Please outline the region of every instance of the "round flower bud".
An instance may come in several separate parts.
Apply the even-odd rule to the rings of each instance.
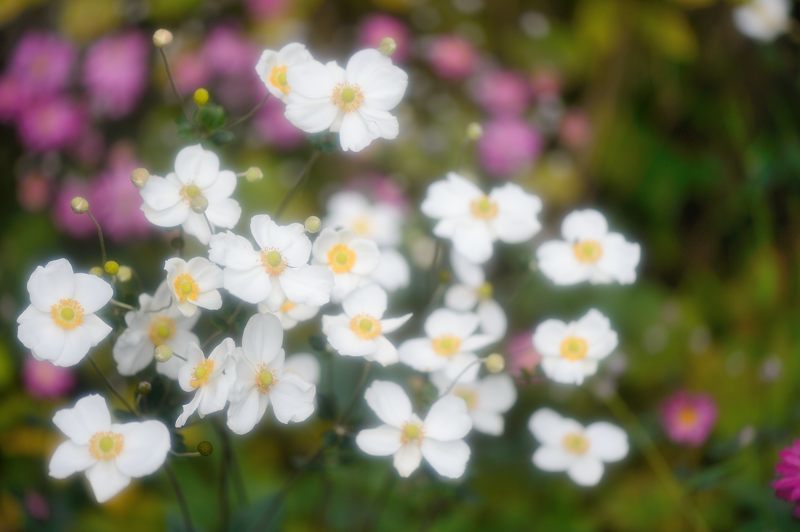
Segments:
[[[208,200],[204,196],[200,195],[191,198],[190,202],[190,206],[193,211],[199,213],[203,213],[208,207]]]
[[[72,198],[70,203],[71,209],[77,214],[81,214],[86,213],[89,209],[89,203],[87,199],[81,196],[76,196]]]
[[[145,395],[149,394],[152,390],[152,386],[150,382],[146,381],[142,381],[138,383],[137,390],[140,395]]]
[[[113,260],[109,260],[104,263],[103,267],[104,271],[110,275],[116,275],[119,271],[120,267],[119,263]]]
[[[139,188],[143,187],[146,183],[149,178],[150,174],[148,170],[144,168],[137,168],[132,171],[131,176],[131,180],[135,186]]]
[[[481,138],[483,134],[483,128],[479,123],[473,122],[467,126],[466,133],[468,139],[475,141]]]
[[[321,228],[321,221],[319,217],[315,216],[309,216],[304,223],[305,230],[309,233],[317,233]]]
[[[196,448],[198,453],[203,456],[210,456],[213,452],[213,446],[210,441],[205,440],[198,443]]]
[[[117,280],[123,283],[130,281],[132,277],[132,273],[133,273],[131,268],[123,265],[119,267],[117,274],[116,273]]]
[[[154,356],[157,362],[164,362],[168,361],[172,357],[173,353],[172,349],[166,344],[162,344],[155,348]]]
[[[98,266],[95,266],[91,268],[90,267],[89,274],[94,275],[98,277],[102,277],[104,273],[104,269]]]
[[[485,366],[490,373],[498,373],[502,371],[505,367],[505,362],[504,358],[501,354],[493,353],[488,355],[484,361]]]
[[[208,90],[202,87],[195,90],[193,94],[193,100],[197,106],[201,107],[207,104],[209,100],[210,95]]]
[[[158,48],[162,48],[169,45],[173,39],[173,34],[167,29],[162,28],[155,31],[153,35],[153,44]]]
[[[256,167],[251,167],[246,170],[244,175],[245,179],[249,182],[253,183],[259,181],[264,177],[263,173],[261,169]]]
[[[378,50],[384,55],[388,57],[392,55],[396,51],[397,47],[396,41],[390,37],[384,37],[379,44]]]

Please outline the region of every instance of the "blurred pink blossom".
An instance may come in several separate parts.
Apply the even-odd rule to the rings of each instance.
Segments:
[[[20,205],[26,210],[30,212],[39,212],[45,208],[50,196],[52,187],[50,179],[39,172],[32,171],[24,174],[18,182],[17,193],[17,199]]]
[[[528,105],[531,93],[530,88],[525,78],[517,72],[496,70],[482,75],[478,78],[473,92],[476,100],[488,113],[496,115],[517,115],[523,112]]]
[[[374,14],[365,18],[361,23],[359,29],[359,44],[364,47],[377,48],[385,37],[391,37],[395,42],[397,47],[391,58],[398,63],[404,63],[408,58],[410,49],[409,40],[409,31],[405,24],[397,18],[383,14]]]
[[[281,14],[287,4],[287,0],[246,0],[246,7],[250,14],[257,18],[269,18]]]
[[[90,218],[84,214],[77,214],[72,211],[70,204],[72,198],[76,196],[82,196],[88,199],[90,194],[90,184],[86,181],[73,178],[68,178],[61,186],[57,193],[52,207],[51,214],[56,228],[64,233],[77,238],[85,238],[95,233],[95,228]]]
[[[120,118],[130,113],[138,102],[147,85],[149,44],[145,35],[137,31],[130,31],[123,34],[103,38],[89,48],[84,64],[83,77],[92,109],[109,118]]]
[[[435,73],[443,78],[451,80],[461,80],[469,76],[474,72],[477,62],[477,54],[470,42],[457,35],[447,35],[434,38],[427,51],[427,57]]]
[[[253,69],[259,57],[259,49],[245,37],[242,31],[232,26],[222,25],[214,28],[204,43],[200,55],[205,65],[209,68],[211,76],[210,80],[212,96],[224,106],[229,109],[244,111],[256,104],[266,93],[265,87]]]
[[[795,506],[794,511],[794,516],[800,518],[800,440],[797,440],[779,452],[779,460],[776,466],[776,473],[778,477],[773,483],[773,488],[777,497],[788,502],[792,502]]]
[[[7,74],[19,82],[23,87],[25,92],[30,95],[50,95],[63,89],[67,86],[76,56],[75,49],[71,44],[55,34],[36,32],[28,32],[18,42],[11,55]]]
[[[284,107],[283,103],[273,98],[269,98],[255,116],[253,120],[253,127],[256,134],[259,138],[267,144],[283,150],[291,150],[304,143],[305,136],[302,131],[293,126],[284,116]]]
[[[534,74],[531,80],[531,86],[534,98],[539,101],[548,100],[559,96],[561,89],[561,82],[559,74],[552,70],[540,70]]]
[[[73,389],[76,380],[74,374],[69,369],[56,366],[46,361],[37,360],[31,357],[27,357],[22,368],[22,378],[25,389],[32,396],[39,399],[58,398],[66,395]]]
[[[541,360],[541,356],[535,349],[532,342],[532,335],[530,331],[516,333],[510,339],[507,346],[508,354],[507,360],[509,373],[515,377],[520,378],[533,373]]]
[[[207,84],[211,75],[210,69],[201,56],[194,51],[184,51],[171,60],[171,64],[175,81],[179,91],[183,94],[193,92],[194,90]]]
[[[400,185],[396,181],[389,176],[377,173],[372,173],[355,178],[351,183],[351,187],[362,192],[373,199],[375,202],[388,204],[406,211],[409,206],[408,198]]]
[[[105,140],[102,134],[99,130],[92,127],[85,127],[81,134],[69,147],[69,154],[82,164],[87,166],[96,167],[105,154]]]
[[[18,123],[18,132],[23,144],[31,151],[38,152],[63,149],[80,138],[87,121],[84,107],[65,97],[55,96],[33,102],[22,110]]]
[[[588,145],[591,139],[591,127],[587,116],[582,111],[574,110],[564,114],[561,121],[559,131],[559,137],[562,143],[566,146],[573,149],[578,150],[582,149]]]
[[[483,134],[478,142],[478,154],[481,165],[489,173],[498,177],[509,177],[534,162],[542,149],[542,139],[537,130],[522,120],[511,117],[502,117],[494,120],[484,125]]]
[[[689,445],[695,447],[701,445],[708,437],[715,423],[717,416],[716,404],[710,395],[699,393],[691,393],[684,391],[677,391],[663,402],[661,408],[661,420],[669,439],[676,443]]]
[[[11,122],[17,119],[20,113],[28,104],[30,96],[20,81],[13,77],[7,75],[0,78],[0,122]]]

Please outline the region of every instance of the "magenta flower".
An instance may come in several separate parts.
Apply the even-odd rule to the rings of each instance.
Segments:
[[[361,23],[359,29],[359,43],[364,47],[377,48],[383,39],[387,37],[393,38],[397,46],[392,58],[396,63],[404,63],[408,58],[410,49],[409,32],[405,24],[396,18],[388,15],[380,14],[374,14],[365,18]]]
[[[275,98],[269,98],[257,113],[253,120],[253,128],[256,135],[264,142],[269,145],[282,150],[291,150],[303,144],[305,140],[305,136],[302,131],[292,125],[284,116],[284,104]]]
[[[779,452],[779,460],[776,466],[776,473],[779,477],[773,483],[773,488],[777,497],[788,502],[795,503],[794,515],[800,518],[800,440],[796,440],[793,444]]]
[[[171,59],[175,81],[179,91],[184,94],[192,91],[207,84],[211,75],[211,71],[199,54],[190,51],[186,51]]]
[[[24,91],[30,95],[50,95],[63,89],[68,83],[71,71],[73,67],[76,55],[74,47],[57,35],[37,32],[30,32],[23,36],[12,53],[7,73],[24,87]]]
[[[213,74],[223,76],[232,76],[254,72],[254,66],[258,60],[259,52],[257,48],[245,38],[241,31],[233,27],[224,25],[214,27],[204,42],[201,52],[201,58],[210,69]]]
[[[717,416],[717,407],[711,395],[699,393],[695,394],[684,391],[677,391],[663,402],[661,408],[661,420],[669,439],[676,443],[697,447],[704,443],[708,437],[715,423]]]
[[[542,140],[537,130],[520,119],[509,117],[494,119],[484,126],[484,132],[478,143],[478,154],[481,165],[489,173],[498,177],[510,177],[535,161],[542,149]]]
[[[52,186],[51,180],[40,172],[31,171],[24,174],[19,180],[17,190],[17,201],[26,211],[33,212],[38,212],[43,210],[47,205],[50,195]]]
[[[76,380],[74,375],[70,369],[59,367],[47,362],[28,357],[25,360],[22,370],[22,378],[25,389],[31,396],[41,399],[57,398],[67,395],[75,385]]]
[[[72,198],[76,196],[82,196],[88,198],[90,190],[90,184],[86,181],[70,178],[63,183],[56,195],[52,208],[51,214],[56,228],[64,233],[77,238],[85,238],[95,233],[95,228],[92,222],[88,216],[84,214],[77,214],[72,211],[70,204]]]
[[[93,44],[87,53],[83,71],[83,79],[89,97],[91,108],[100,114],[113,119],[124,117],[131,112],[139,100],[147,85],[149,47],[147,38],[139,31],[131,31],[124,34],[106,37]]]
[[[428,59],[435,73],[443,78],[451,80],[461,80],[469,76],[474,72],[477,62],[477,53],[471,44],[466,40],[456,35],[436,37],[431,43],[427,51]]]
[[[509,356],[507,357],[509,374],[518,378],[524,377],[527,374],[532,374],[541,361],[541,356],[535,349],[532,342],[532,336],[529,331],[525,331],[512,336],[507,346]]]
[[[528,82],[522,75],[511,71],[492,71],[480,76],[477,80],[473,93],[476,100],[488,113],[495,115],[518,115],[524,111],[530,100],[531,92]]]
[[[21,139],[26,148],[34,152],[40,152],[63,149],[80,138],[86,123],[85,111],[82,106],[64,97],[55,96],[50,98],[33,102],[23,109],[18,121],[18,132]]]
[[[572,149],[579,150],[587,146],[591,139],[591,128],[587,115],[581,111],[577,110],[573,110],[564,114],[561,121],[559,129],[559,138],[563,144]]]
[[[12,122],[17,119],[21,111],[29,105],[30,96],[20,81],[13,77],[9,76],[0,77],[0,122]]]

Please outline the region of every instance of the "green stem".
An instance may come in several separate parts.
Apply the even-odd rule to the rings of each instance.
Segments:
[[[282,200],[275,212],[274,217],[276,221],[280,218],[286,208],[305,180],[311,168],[322,153],[318,151],[314,151],[301,170],[292,186]]]
[[[254,115],[266,102],[270,96],[270,92],[268,92],[259,103],[254,106],[251,110],[244,115],[224,127],[230,129],[236,126],[245,121]]]
[[[103,265],[107,262],[107,258],[106,247],[103,232],[101,226],[96,218],[93,214],[89,208],[86,212],[89,217],[95,226],[97,231],[99,241],[101,250],[101,254]]]
[[[163,48],[159,48],[159,52],[170,84],[173,92],[179,104],[182,113],[188,124],[192,122],[185,109],[184,100],[178,89],[170,68],[167,56]]]
[[[164,469],[175,494],[182,516],[184,523],[184,529],[188,532],[193,532],[194,528],[192,523],[191,516],[186,499],[181,489],[176,476],[174,472],[169,464],[165,464]]]
[[[97,373],[102,379],[107,387],[113,395],[119,399],[130,413],[136,417],[140,417],[136,411],[119,391],[114,386],[96,363],[93,357],[89,354],[88,358],[90,363]]]
[[[111,299],[110,302],[111,304],[120,308],[132,311],[136,311],[136,308],[128,304],[118,301],[114,299]]]

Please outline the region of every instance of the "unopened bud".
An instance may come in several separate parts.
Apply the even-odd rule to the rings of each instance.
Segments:
[[[261,169],[257,167],[251,167],[246,170],[244,176],[247,181],[253,183],[259,181],[264,177],[263,173]]]
[[[203,456],[210,456],[213,452],[213,446],[210,441],[205,440],[198,443],[196,448],[198,453]]]
[[[137,168],[132,171],[131,176],[131,180],[135,186],[139,188],[143,187],[149,179],[150,175],[149,171],[144,168]]]
[[[127,266],[120,266],[116,275],[117,280],[123,283],[130,281],[132,277],[132,273],[133,273],[131,268]]]
[[[86,213],[89,209],[89,203],[87,199],[81,196],[76,196],[72,198],[70,203],[71,209],[77,214],[82,214]]]
[[[173,352],[171,348],[167,344],[162,344],[155,348],[154,356],[157,362],[165,362],[171,359]]]
[[[481,138],[483,134],[483,128],[479,123],[473,122],[468,125],[466,131],[467,138],[473,141],[475,141]]]
[[[152,390],[152,386],[150,382],[146,381],[142,381],[138,383],[137,390],[140,395],[145,395],[149,394]]]
[[[208,201],[203,195],[199,195],[194,197],[190,201],[190,206],[193,211],[199,213],[203,213],[208,207]]]
[[[193,99],[196,105],[200,107],[205,106],[208,102],[210,97],[209,92],[207,89],[201,87],[195,90],[193,94]]]
[[[491,299],[493,294],[493,285],[488,282],[484,282],[477,290],[477,294],[480,299],[485,300]]]
[[[487,370],[491,373],[500,373],[505,367],[505,359],[501,354],[493,353],[488,355],[484,361]]]
[[[321,221],[319,217],[315,216],[309,216],[304,223],[305,230],[309,233],[317,233],[321,228]]]
[[[396,51],[397,47],[396,41],[390,37],[384,37],[379,44],[378,50],[384,55],[388,57],[392,55]]]
[[[104,273],[104,269],[98,266],[93,266],[95,267],[90,268],[89,272],[90,274],[98,277],[102,277]]]
[[[153,44],[158,48],[162,48],[169,45],[173,40],[173,34],[167,29],[162,28],[155,31],[153,35]]]
[[[104,263],[103,267],[104,271],[110,275],[116,275],[119,271],[120,267],[119,263],[113,260],[109,260]]]

